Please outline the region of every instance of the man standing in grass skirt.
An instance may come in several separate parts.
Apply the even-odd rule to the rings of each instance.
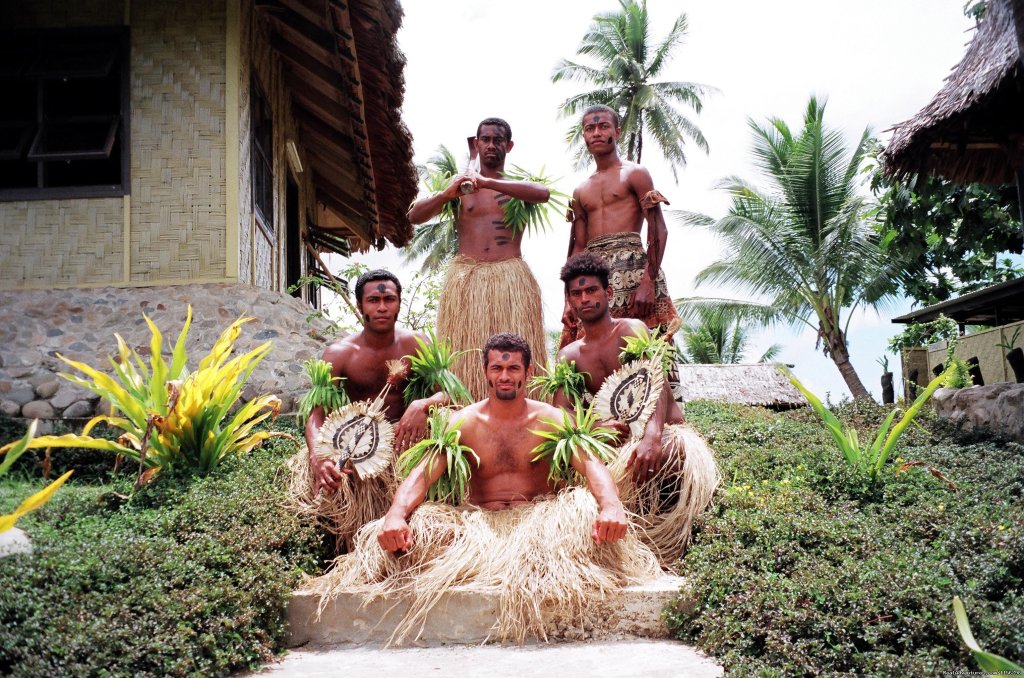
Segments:
[[[629,524],[607,466],[587,450],[607,456],[605,446],[579,446],[559,456],[546,435],[561,439],[562,410],[525,397],[531,361],[530,346],[517,335],[501,334],[489,339],[483,350],[483,369],[489,397],[456,413],[432,415],[431,434],[399,460],[399,467],[409,470],[384,518],[365,525],[356,535],[354,552],[339,557],[330,571],[306,584],[305,591],[321,596],[321,609],[333,595],[359,595],[367,602],[379,598],[409,605],[390,642],[415,640],[435,605],[453,588],[478,589],[496,595],[498,603],[492,638],[522,642],[529,636],[545,639],[555,630],[544,619],[552,611],[575,623],[584,621],[592,604],[605,599],[612,591],[656,578],[661,572],[656,556],[639,541],[635,527]],[[568,486],[564,480],[581,474],[589,487]],[[538,452],[538,444],[549,442],[548,453]]]
[[[455,177],[445,190],[415,202],[407,215],[413,224],[423,223],[440,214],[446,203],[456,202],[455,215],[459,241],[458,253],[450,265],[440,297],[437,322],[439,338],[450,338],[455,350],[477,349],[494,333],[511,331],[521,335],[534,347],[544,347],[545,336],[543,326],[540,288],[521,255],[522,230],[512,229],[506,222],[502,207],[513,197],[532,204],[548,202],[550,190],[540,183],[503,179],[506,155],[513,147],[510,125],[500,118],[488,118],[479,123],[474,141],[480,172],[469,170]],[[474,400],[485,398],[487,390],[476,356],[464,355],[456,363],[453,371],[468,388]]]
[[[621,134],[618,114],[610,107],[597,105],[587,108],[582,117],[583,139],[596,164],[596,171],[574,191],[567,218],[572,224],[568,256],[589,250],[603,257],[611,268],[610,282],[612,290],[609,312],[613,318],[635,318],[643,321],[649,329],[659,327],[670,342],[669,327],[678,315],[669,294],[661,266],[667,238],[667,230],[660,203],[670,204],[654,187],[650,173],[641,165],[620,159],[615,146]],[[581,323],[567,303],[563,317],[562,347],[578,338]],[[641,241],[640,234],[645,219],[648,227],[646,253]]]
[[[618,463],[611,465],[626,507],[643,519],[648,544],[658,555],[664,565],[680,557],[689,539],[693,521],[709,504],[719,481],[718,471],[713,455],[700,435],[685,423],[682,412],[665,381],[655,407],[640,436],[622,446]],[[611,268],[604,259],[590,251],[571,256],[561,270],[560,277],[565,285],[566,302],[584,329],[581,338],[560,349],[559,360],[574,361],[576,371],[582,373],[587,392],[595,396],[610,376],[622,367],[620,356],[629,338],[647,334],[646,324],[634,319],[615,319],[610,312],[614,291],[610,282]],[[569,397],[561,390],[555,396],[553,404],[568,408],[572,406]]]
[[[401,284],[395,275],[385,270],[373,270],[360,275],[355,286],[356,304],[362,316],[363,329],[325,348],[323,360],[331,365],[331,377],[341,378],[344,391],[352,402],[375,399],[385,388],[389,379],[388,362],[400,360],[418,350],[417,337],[426,342],[427,335],[395,327],[401,304]],[[347,540],[360,526],[382,514],[390,504],[396,482],[393,472],[388,471],[365,481],[354,478],[351,469],[338,469],[334,461],[321,459],[315,452],[317,436],[327,414],[321,405],[314,406],[305,424],[306,455],[312,478],[300,474],[297,483],[306,487],[296,489],[301,501],[333,532]],[[426,419],[431,406],[448,404],[449,397],[442,392],[406,405],[403,399],[404,377],[393,383],[384,396],[386,418],[395,424],[394,448],[402,450],[421,439],[425,431]]]

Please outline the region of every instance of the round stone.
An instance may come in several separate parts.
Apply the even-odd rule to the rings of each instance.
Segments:
[[[54,408],[48,401],[36,400],[25,404],[22,408],[22,416],[26,418],[31,418],[48,419],[54,417]]]

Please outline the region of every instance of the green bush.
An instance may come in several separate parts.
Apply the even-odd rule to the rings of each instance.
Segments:
[[[778,415],[755,409],[700,403],[688,405],[687,416],[711,440],[727,481],[679,568],[687,583],[685,594],[698,602],[692,612],[679,604],[665,613],[676,634],[717,657],[734,675],[932,675],[977,668],[957,632],[949,601],[957,594],[968,603],[977,638],[986,650],[1016,660],[1024,654],[1024,445],[974,434],[967,439],[925,417],[922,428],[911,427],[873,487],[848,466],[812,412],[802,411]],[[842,421],[866,432],[877,426],[885,409],[849,403],[835,410]],[[920,460],[938,469],[957,485],[959,492],[917,468],[893,478],[896,460]]]
[[[282,648],[285,603],[304,572],[317,573],[328,555],[321,535],[283,508],[283,461],[293,450],[292,443],[276,438],[248,456],[227,461],[215,474],[197,479],[170,474],[128,497],[132,478],[119,478],[111,486],[91,485],[71,480],[46,507],[22,519],[34,540],[35,554],[0,559],[0,674],[19,676],[62,675],[156,676],[225,675],[234,670],[256,666]]]

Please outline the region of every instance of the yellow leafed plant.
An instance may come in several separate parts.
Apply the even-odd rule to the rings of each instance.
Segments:
[[[202,359],[194,372],[189,372],[185,344],[192,317],[190,306],[186,320],[176,341],[168,364],[162,356],[163,337],[156,325],[144,315],[152,334],[148,364],[117,334],[118,356],[110,360],[115,374],[111,375],[88,365],[59,355],[60,359],[85,376],[63,373],[59,375],[97,394],[111,405],[111,415],[99,415],[87,422],[80,435],[42,436],[28,443],[29,448],[66,447],[108,450],[137,461],[152,474],[158,469],[177,469],[206,474],[229,455],[247,453],[272,434],[266,431],[252,431],[255,426],[270,416],[277,417],[281,403],[275,395],[259,395],[228,416],[250,374],[271,349],[270,341],[245,354],[230,358],[242,325],[252,319],[239,318],[221,334],[208,355]],[[116,441],[90,437],[90,431],[101,422],[124,432]]]
[[[11,514],[0,515],[0,532],[4,532],[13,528],[17,520],[23,515],[44,505],[51,497],[64,483],[74,471],[70,470],[42,490],[25,499]],[[27,432],[23,438],[4,448],[5,453],[0,464],[0,476],[4,476],[17,459],[29,448],[38,424],[38,420],[33,420]]]

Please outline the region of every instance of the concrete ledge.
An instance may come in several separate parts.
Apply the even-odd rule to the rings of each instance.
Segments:
[[[683,578],[667,575],[646,584],[626,588],[590,605],[578,619],[550,610],[543,612],[549,638],[575,640],[597,640],[627,637],[664,638],[670,635],[661,618],[662,609],[677,598]],[[360,595],[342,595],[329,602],[317,620],[318,596],[300,591],[294,594],[287,611],[287,619],[290,629],[289,648],[309,643],[320,645],[380,643],[387,641],[409,608],[409,600],[401,598],[377,599],[366,604]],[[417,645],[480,644],[490,640],[496,616],[498,597],[494,592],[458,587],[444,596],[428,617]]]

